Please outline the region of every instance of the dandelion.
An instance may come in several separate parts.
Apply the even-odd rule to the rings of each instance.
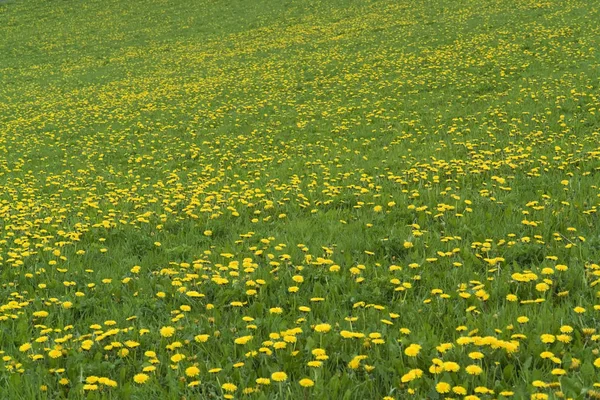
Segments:
[[[204,343],[208,341],[209,337],[209,335],[205,334],[199,334],[201,335],[196,335],[194,338],[195,341],[199,343]]]
[[[58,358],[62,356],[62,351],[55,349],[53,349],[48,352],[48,354],[49,356],[54,359]]]
[[[458,395],[466,395],[467,393],[467,389],[462,386],[455,386],[452,388],[452,392]]]
[[[149,378],[150,377],[146,374],[142,373],[137,373],[133,378],[134,382],[138,384],[143,384],[147,382]]]
[[[444,370],[450,372],[456,372],[460,370],[460,366],[456,362],[448,361],[449,362],[444,362],[442,365]]]
[[[404,352],[407,356],[412,357],[416,357],[419,353],[422,347],[420,345],[416,344],[411,344],[406,348]]]
[[[234,343],[240,345],[244,345],[248,343],[253,337],[249,335],[247,336],[245,336],[237,338],[234,341]]]
[[[321,324],[315,325],[314,330],[317,332],[322,333],[326,333],[330,331],[331,329],[331,325],[324,323],[326,324]]]
[[[237,386],[231,383],[223,383],[221,387],[224,391],[229,392],[231,393],[236,391],[237,390]]]
[[[32,348],[31,344],[29,343],[25,343],[19,347],[19,351],[24,352],[26,352]]]
[[[286,373],[284,372],[275,372],[271,374],[271,379],[276,382],[282,382],[286,381],[288,377]]]
[[[407,383],[419,378],[423,375],[423,371],[420,369],[412,369],[401,377],[401,382],[403,383]]]
[[[173,336],[175,332],[175,328],[174,328],[170,326],[165,326],[161,328],[160,329],[160,334],[161,336],[166,338],[171,337]]]
[[[449,393],[451,390],[451,385],[445,382],[439,382],[436,386],[435,388],[438,393],[442,394]]]
[[[483,372],[482,368],[477,365],[470,365],[465,368],[465,370],[466,372],[471,375],[478,375],[482,373]]]
[[[299,383],[302,387],[306,387],[305,388],[314,386],[314,384],[315,384],[313,380],[309,378],[304,378],[300,380]]]

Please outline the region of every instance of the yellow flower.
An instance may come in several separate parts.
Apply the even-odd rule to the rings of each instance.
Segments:
[[[455,394],[462,395],[466,395],[467,391],[464,387],[460,386],[456,386],[452,388],[452,390]]]
[[[322,324],[315,325],[314,330],[317,332],[322,333],[326,333],[330,331],[331,329],[331,325],[326,323]]]
[[[186,367],[185,374],[189,377],[194,377],[200,374],[200,370],[198,367],[194,366],[191,366],[187,368]]]
[[[25,352],[32,348],[31,344],[29,343],[25,343],[19,347],[19,351],[24,352]]]
[[[304,378],[300,380],[299,383],[302,387],[311,387],[315,385],[314,381],[308,378]]]
[[[99,378],[98,383],[99,383],[106,386],[113,387],[113,388],[118,386],[117,382],[108,378],[104,377],[103,378]]]
[[[556,339],[554,335],[548,334],[542,334],[541,336],[541,340],[542,342],[547,344],[550,343],[554,343]]]
[[[550,286],[548,284],[544,283],[537,283],[535,287],[537,291],[541,292],[545,292],[549,290]]]
[[[453,344],[451,343],[443,343],[437,346],[436,345],[436,349],[441,353],[444,353],[453,348]]]
[[[146,374],[142,373],[137,373],[133,378],[134,382],[139,384],[143,384],[147,382],[149,378],[150,377]]]
[[[549,398],[547,394],[543,393],[535,393],[530,396],[530,399],[533,400],[546,400]]]
[[[251,339],[252,341],[253,336],[249,335],[247,336],[243,336],[235,339],[234,342],[236,344],[243,345],[247,344]]]
[[[311,354],[316,357],[325,355],[326,353],[327,352],[323,349],[319,348],[316,348],[311,351]]]
[[[460,370],[460,366],[456,362],[448,361],[449,362],[444,362],[442,365],[445,371],[452,372],[456,372]]]
[[[209,337],[210,336],[206,334],[202,334],[200,335],[196,335],[194,338],[194,339],[196,342],[203,343],[207,341]]]
[[[275,372],[271,374],[271,379],[276,382],[282,382],[286,381],[288,377],[286,373],[284,372]]]
[[[412,381],[421,377],[423,373],[424,372],[420,369],[412,369],[401,377],[401,381],[402,383],[406,383]]]
[[[348,367],[352,369],[357,369],[360,365],[360,363],[361,359],[356,357],[355,357],[348,363]]]
[[[560,331],[563,333],[571,333],[573,332],[573,328],[571,326],[567,325],[564,325],[560,327]]]
[[[468,374],[473,375],[478,375],[482,373],[482,368],[477,365],[470,365],[465,368],[465,369]]]
[[[420,345],[416,344],[411,344],[406,348],[404,352],[407,356],[412,357],[416,357],[419,353],[422,347]]]
[[[234,392],[237,390],[237,386],[231,383],[224,383],[221,387],[224,391],[229,392]]]
[[[46,317],[50,314],[46,311],[37,311],[33,313],[34,318],[35,317],[39,317],[44,318],[42,317]]]
[[[469,358],[470,358],[474,360],[480,359],[484,358],[484,355],[480,352],[472,352],[468,354]]]
[[[81,348],[84,350],[90,350],[92,347],[94,343],[92,340],[84,340],[81,344]]]
[[[160,329],[160,335],[163,337],[169,337],[173,336],[175,332],[175,328],[174,328],[170,326],[165,326]]]
[[[435,388],[438,393],[442,394],[449,393],[451,389],[451,385],[445,382],[439,382],[436,386]]]
[[[48,354],[50,357],[55,359],[61,357],[62,355],[62,351],[55,349],[53,349],[49,351]]]

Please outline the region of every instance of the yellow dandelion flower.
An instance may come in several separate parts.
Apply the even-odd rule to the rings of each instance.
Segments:
[[[304,378],[300,380],[299,383],[302,387],[311,387],[315,384],[313,380],[309,378]]]
[[[449,393],[451,390],[451,385],[445,382],[439,382],[435,387],[436,391],[441,394]]]
[[[281,372],[276,372],[272,373],[271,378],[273,381],[278,382],[282,382],[287,380],[288,378],[287,374],[284,372],[283,372],[279,371]]]
[[[237,390],[237,386],[232,383],[223,383],[221,387],[224,391],[229,392],[231,393],[236,391]]]
[[[319,324],[314,326],[314,330],[317,332],[322,333],[326,333],[330,331],[331,329],[331,325],[326,323],[322,323],[324,324]]]
[[[404,352],[407,356],[412,357],[416,357],[419,353],[422,348],[420,345],[416,344],[411,344],[406,348]]]
[[[134,375],[133,379],[135,383],[139,384],[143,384],[147,382],[149,380],[149,376],[147,374],[141,373],[137,373],[139,374]]]
[[[175,328],[171,326],[165,326],[161,328],[160,329],[160,334],[161,336],[166,338],[171,337],[173,336],[175,332]]]

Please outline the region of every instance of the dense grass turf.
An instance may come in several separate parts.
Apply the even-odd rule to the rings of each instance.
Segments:
[[[597,215],[600,191],[600,4],[597,0],[271,1],[8,0],[0,3],[0,395],[1,399],[120,398],[380,399],[385,398],[600,398],[600,266],[600,223]]]

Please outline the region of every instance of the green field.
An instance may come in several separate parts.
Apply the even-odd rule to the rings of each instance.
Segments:
[[[467,399],[600,399],[600,17],[599,0],[268,0],[52,0],[0,0],[0,399]]]

